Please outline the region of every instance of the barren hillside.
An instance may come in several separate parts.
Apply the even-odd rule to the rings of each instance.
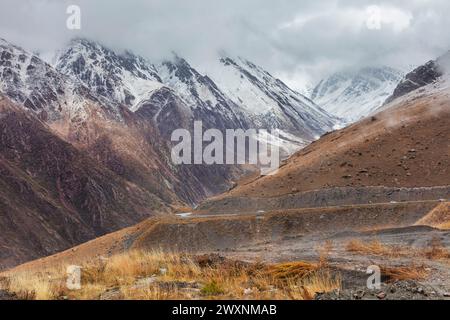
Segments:
[[[333,187],[383,186],[390,187],[420,187],[445,186],[450,184],[450,96],[445,92],[420,95],[410,99],[406,99],[375,115],[348,127],[324,136],[319,140],[293,155],[275,175],[262,177],[253,181],[242,184],[220,197],[274,197],[288,194]]]

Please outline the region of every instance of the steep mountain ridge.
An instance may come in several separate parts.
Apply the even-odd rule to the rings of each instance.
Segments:
[[[257,127],[278,129],[294,135],[298,138],[311,141],[322,134],[331,130],[336,123],[336,119],[323,110],[306,97],[291,89],[284,83],[260,67],[241,57],[222,56],[215,66],[211,67],[210,76],[233,102],[245,110]]]
[[[79,83],[73,81],[65,75],[59,72],[38,57],[0,38],[0,91],[16,102],[31,110],[38,115],[41,120],[54,122],[63,118],[85,120],[89,117],[90,109],[95,104],[103,118],[120,118],[120,112],[115,108],[106,104],[100,104],[97,98],[92,94],[88,88]]]
[[[149,64],[145,59],[128,51],[119,54],[95,42],[80,38],[71,41],[68,46],[57,55],[55,68],[61,73],[79,81],[89,88],[97,96],[105,98],[109,103],[116,104],[122,104],[133,110],[137,104],[152,92],[162,87],[161,81],[153,65]]]

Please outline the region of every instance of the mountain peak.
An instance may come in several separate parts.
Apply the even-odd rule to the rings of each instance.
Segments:
[[[347,122],[354,122],[368,115],[382,105],[385,100],[393,91],[396,85],[400,82],[402,75],[402,71],[386,66],[366,66],[358,69],[344,70],[333,74],[327,78],[320,81],[311,94],[311,99],[326,110],[332,114],[343,119]]]

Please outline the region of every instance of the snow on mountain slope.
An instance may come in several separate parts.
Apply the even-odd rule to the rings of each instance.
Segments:
[[[201,74],[195,69],[183,58],[174,55],[172,59],[166,60],[156,67],[163,83],[174,91],[180,97],[193,113],[196,120],[200,120],[205,121],[207,126],[214,127],[219,129],[234,128],[246,128],[252,125],[248,118],[243,109],[233,103],[217,86],[209,77]]]
[[[94,159],[102,166],[167,203],[173,203],[182,200],[191,203],[197,202],[212,194],[223,192],[235,178],[234,173],[227,167],[213,168],[174,167],[170,160],[170,141],[158,134],[153,122],[141,118],[139,114],[128,111],[120,99],[124,89],[137,82],[148,88],[150,83],[157,83],[160,88],[149,92],[143,89],[143,95],[139,97],[143,99],[165,89],[173,94],[172,90],[165,87],[161,83],[149,78],[147,62],[139,65],[140,59],[133,59],[131,54],[124,55],[117,61],[113,59],[114,55],[106,57],[98,52],[83,52],[83,55],[75,55],[82,61],[87,53],[91,63],[84,68],[77,68],[81,64],[67,63],[68,69],[59,69],[66,71],[67,75],[57,70],[37,57],[5,41],[0,42],[0,93],[17,102],[19,107],[26,109],[38,116],[51,132],[72,145],[86,156]],[[167,112],[164,121],[172,129],[174,121],[173,113]],[[115,67],[119,68],[109,76],[108,70]],[[67,55],[65,62],[73,61],[69,59],[73,55]],[[98,87],[95,82],[88,83],[99,79]],[[112,88],[115,80],[119,82]],[[115,62],[121,62],[120,68]],[[100,59],[94,60],[95,54]],[[180,106],[187,107],[180,101]],[[162,108],[163,104],[159,103],[158,107]],[[72,74],[71,71],[81,71]],[[189,186],[184,181],[190,181]]]
[[[273,77],[263,69],[244,59],[240,58],[233,59],[229,57],[218,58],[216,63],[201,67],[206,70],[206,75],[202,75],[185,60],[175,55],[174,59],[168,60],[157,66],[158,72],[164,84],[173,89],[192,109],[198,120],[212,115],[221,120],[218,128],[250,128],[275,130],[279,137],[275,143],[280,145],[287,155],[299,148],[303,147],[326,132],[332,130],[337,120],[316,105],[310,100],[289,88],[281,81]]]
[[[123,104],[132,110],[144,99],[148,97],[152,92],[162,87],[162,83],[153,66],[144,59],[128,51],[120,54],[104,47],[97,43],[83,39],[74,39],[65,50],[59,53],[56,59],[56,66],[57,70],[81,82],[88,87],[97,95],[106,99],[111,103]]]
[[[343,119],[348,123],[354,122],[368,115],[382,105],[386,99],[394,90],[397,85],[401,80],[403,75],[401,71],[388,67],[366,67],[356,71],[339,72],[334,74],[328,78],[321,81],[312,92],[311,99],[316,103],[332,114]]]
[[[152,105],[152,110],[156,107],[153,102],[155,94],[159,100],[161,95],[172,101],[171,95],[177,95],[182,99],[178,101],[188,114],[192,113],[195,119],[204,121],[207,126],[221,128],[237,128],[246,127],[242,122],[244,117],[236,115],[239,111],[217,88],[211,80],[201,75],[195,70],[183,59],[177,57],[172,61],[165,61],[157,70],[151,62],[128,51],[124,53],[118,53],[95,42],[84,39],[75,39],[55,58],[57,70],[88,87],[100,99],[105,99],[110,105],[123,105],[134,112],[143,106]],[[162,125],[168,133],[170,128],[170,118],[163,119],[169,122]],[[155,116],[155,120],[164,118]]]
[[[244,59],[223,58],[218,61],[218,65],[207,71],[207,75],[201,74],[184,59],[176,55],[157,65],[131,53],[119,54],[97,43],[83,39],[75,39],[58,57],[56,65],[57,70],[79,81],[92,90],[100,98],[104,98],[116,104],[126,105],[131,111],[136,112],[140,107],[145,107],[145,111],[140,112],[141,116],[151,114],[155,121],[166,121],[162,124],[157,123],[167,134],[172,129],[170,115],[181,119],[172,123],[186,123],[181,118],[187,115],[192,120],[203,120],[205,127],[222,129],[233,128],[252,128],[279,129],[281,138],[295,145],[288,148],[297,148],[303,146],[333,128],[336,119],[320,108],[307,98],[292,90],[261,68]],[[154,104],[156,100],[177,102],[176,108],[168,109],[173,103],[161,108]]]
[[[187,61],[175,55],[172,61],[167,60],[158,66],[158,71],[161,76],[162,81],[168,86],[175,90],[193,109],[203,105],[209,109],[215,108],[219,101],[225,101],[226,99],[223,95],[208,78],[202,75],[189,65]]]
[[[280,80],[275,78],[262,68],[242,58],[222,57],[208,70],[208,74],[218,86],[233,102],[244,110],[252,120],[256,127],[282,129],[306,140],[311,140],[332,129],[336,122],[335,118],[323,110],[306,97],[291,89]]]

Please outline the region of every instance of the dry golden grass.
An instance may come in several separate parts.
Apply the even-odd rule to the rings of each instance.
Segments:
[[[323,293],[332,291],[338,289],[342,288],[342,281],[340,275],[334,275],[328,270],[320,270],[322,271],[315,272],[304,278],[298,282],[294,282],[290,280],[288,282],[286,293],[289,298],[295,300],[309,300],[313,299],[316,293]]]
[[[397,246],[391,246],[382,244],[379,240],[375,240],[368,242],[364,242],[358,239],[353,239],[348,241],[346,245],[346,251],[362,254],[377,255],[381,256],[396,257],[401,256],[405,249]]]
[[[411,266],[391,267],[383,266],[380,268],[382,274],[387,277],[389,281],[412,280],[419,280],[423,279],[427,277],[429,273],[424,266]]]
[[[30,273],[24,273],[13,276],[9,279],[8,288],[15,288],[14,292],[20,299],[27,300],[46,300],[53,299],[58,288],[52,284],[51,279],[47,278],[46,280],[45,276],[36,276]]]
[[[409,246],[401,246],[384,244],[377,240],[375,240],[368,242],[364,242],[358,239],[352,239],[346,243],[346,251],[366,255],[384,256],[392,258],[399,257],[419,257],[431,260],[445,260],[450,259],[450,252],[443,244],[440,239],[435,237],[431,241],[429,247],[419,248],[413,248]]]
[[[450,253],[448,249],[444,247],[444,246],[440,238],[434,237],[431,242],[429,247],[421,250],[421,254],[428,259],[434,260],[449,259],[450,259]]]
[[[157,251],[150,252],[132,251],[126,253],[118,254],[106,259],[99,259],[82,264],[81,290],[67,290],[66,285],[65,265],[44,270],[18,272],[9,276],[8,281],[3,281],[5,288],[22,299],[140,299],[290,299],[312,299],[317,292],[327,292],[341,287],[340,276],[326,267],[325,258],[316,263],[296,262],[268,265],[257,263],[252,264],[228,260],[215,256],[211,258],[201,258],[180,254]]]
[[[289,262],[287,263],[277,264],[268,267],[267,274],[268,276],[272,277],[277,280],[296,280],[304,278],[309,275],[319,270],[319,266],[320,265],[306,262]]]

